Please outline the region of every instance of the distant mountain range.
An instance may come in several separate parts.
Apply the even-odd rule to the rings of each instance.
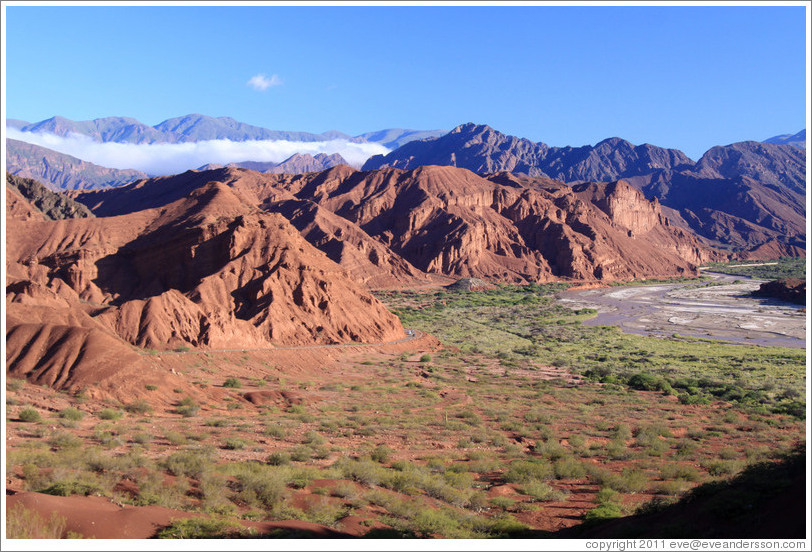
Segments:
[[[749,141],[711,148],[696,163],[679,150],[667,149],[647,144],[636,146],[619,138],[610,138],[592,146],[558,148],[503,134],[487,126],[467,123],[442,136],[408,143],[386,155],[373,156],[363,165],[363,171],[391,167],[407,170],[426,165],[443,165],[465,168],[479,174],[505,171],[555,179],[570,183],[624,179],[644,192],[648,199],[658,198],[673,223],[692,230],[712,244],[744,248],[751,248],[775,241],[774,251],[787,254],[797,253],[797,248],[805,248],[806,226],[805,210],[806,174],[805,150],[791,145]]]
[[[804,129],[793,135],[785,134],[772,137],[763,141],[766,143],[790,145],[804,149],[806,148],[806,130]]]
[[[210,170],[225,167],[233,167],[244,168],[260,172],[280,174],[298,174],[321,171],[339,165],[350,165],[340,154],[335,154],[329,155],[321,153],[314,155],[297,153],[280,163],[248,161],[230,163],[226,165],[212,164],[208,164],[199,168],[198,170]]]
[[[551,147],[546,144],[503,134],[486,125],[469,123],[459,126],[443,136],[411,142],[386,155],[373,156],[363,165],[363,170],[371,170],[383,167],[394,167],[408,170],[423,165],[441,165],[463,167],[480,174],[504,171],[522,173],[532,176],[545,176],[567,182],[584,181],[608,181],[659,168],[667,169],[691,166],[692,160],[680,151],[648,145],[635,146],[619,138],[609,138],[593,146],[571,147]]]
[[[396,148],[386,155],[371,156],[361,169],[365,171],[388,167],[409,170],[428,165],[443,165],[467,169],[480,175],[507,172],[538,178],[549,178],[572,184],[584,182],[611,182],[623,179],[642,191],[648,200],[658,199],[671,223],[693,231],[710,245],[760,251],[769,256],[802,254],[806,241],[805,183],[805,148],[805,129],[794,135],[779,135],[763,142],[747,141],[711,148],[696,162],[678,150],[646,144],[636,145],[617,137],[606,139],[593,146],[558,147],[503,134],[488,126],[470,123],[459,126],[449,132],[388,129],[351,137],[336,131],[318,134],[269,130],[235,121],[231,118],[191,115],[170,119],[151,128],[132,118],[108,118],[77,122],[58,117],[35,123],[9,119],[6,125],[27,132],[46,132],[64,136],[76,132],[94,140],[143,144],[192,142],[211,139],[320,141],[336,139],[377,143]],[[36,179],[55,189],[89,189],[119,185],[146,177],[145,173],[109,169],[24,142],[7,140],[8,172]],[[296,174],[320,171],[347,162],[339,155],[296,154],[280,163],[246,160],[228,165],[266,172]],[[201,168],[210,169],[221,165],[207,165]]]
[[[320,142],[340,139],[358,143],[369,142],[381,143],[389,148],[398,147],[411,140],[443,135],[445,130],[386,129],[367,133],[354,137],[335,130],[317,134],[305,132],[272,130],[239,122],[229,117],[213,117],[197,114],[190,115],[168,119],[154,126],[149,126],[133,118],[125,117],[108,117],[85,121],[76,121],[57,116],[35,123],[14,119],[6,119],[7,126],[25,132],[54,134],[60,136],[75,134],[87,136],[95,141],[142,144],[194,142],[221,139],[235,141],[264,140],[283,140],[301,142]]]
[[[147,177],[145,173],[135,170],[121,170],[104,167],[43,147],[12,139],[6,139],[7,171],[12,174],[37,180],[55,190],[90,189],[123,185]]]

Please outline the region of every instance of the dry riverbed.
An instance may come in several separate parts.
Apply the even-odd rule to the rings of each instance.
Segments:
[[[587,307],[598,309],[598,316],[586,322],[587,325],[615,325],[633,334],[669,336],[675,334],[760,345],[806,348],[806,313],[802,307],[781,301],[752,297],[749,293],[759,288],[762,280],[706,272],[714,285],[696,284],[660,284],[567,291],[559,295],[559,302],[574,309]]]

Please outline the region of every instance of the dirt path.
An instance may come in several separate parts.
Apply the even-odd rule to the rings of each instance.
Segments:
[[[558,297],[561,303],[574,309],[588,307],[598,309],[598,316],[584,323],[588,325],[615,325],[629,333],[658,336],[682,335],[758,345],[806,348],[806,316],[802,307],[779,301],[752,297],[749,293],[757,289],[762,281],[745,277],[705,272],[711,279],[710,286],[702,284],[664,284],[616,287],[562,292]]]

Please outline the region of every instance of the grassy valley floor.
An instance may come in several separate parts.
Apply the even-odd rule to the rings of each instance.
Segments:
[[[750,466],[779,459],[805,445],[805,350],[714,343],[676,336],[668,339],[628,335],[613,328],[581,326],[595,311],[571,311],[556,303],[554,296],[564,285],[502,287],[489,291],[379,292],[378,296],[400,316],[404,326],[439,338],[443,346],[427,338],[388,347],[339,350],[151,353],[155,365],[184,377],[189,388],[147,387],[129,402],[90,398],[94,394],[58,392],[12,378],[7,385],[7,486],[16,493],[9,497],[9,537],[51,530],[55,536],[96,536],[56,502],[39,512],[44,521],[33,528],[25,509],[37,509],[31,496],[49,495],[60,500],[83,498],[92,509],[99,495],[121,510],[163,506],[161,537],[305,537],[315,524],[337,536],[458,538],[524,536],[556,537],[558,531],[671,503],[701,484],[727,480]],[[136,538],[153,536],[155,526],[147,526]],[[306,525],[290,527],[281,520],[296,520]]]

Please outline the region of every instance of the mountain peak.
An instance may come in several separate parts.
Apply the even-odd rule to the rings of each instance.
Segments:
[[[802,149],[806,147],[806,129],[802,129],[802,130],[793,135],[789,134],[783,134],[772,137],[762,141],[765,143],[784,145],[791,145]]]
[[[471,135],[483,134],[489,132],[497,132],[492,128],[485,124],[478,124],[471,122],[467,122],[469,123],[462,124],[453,129],[449,134],[473,134]]]

